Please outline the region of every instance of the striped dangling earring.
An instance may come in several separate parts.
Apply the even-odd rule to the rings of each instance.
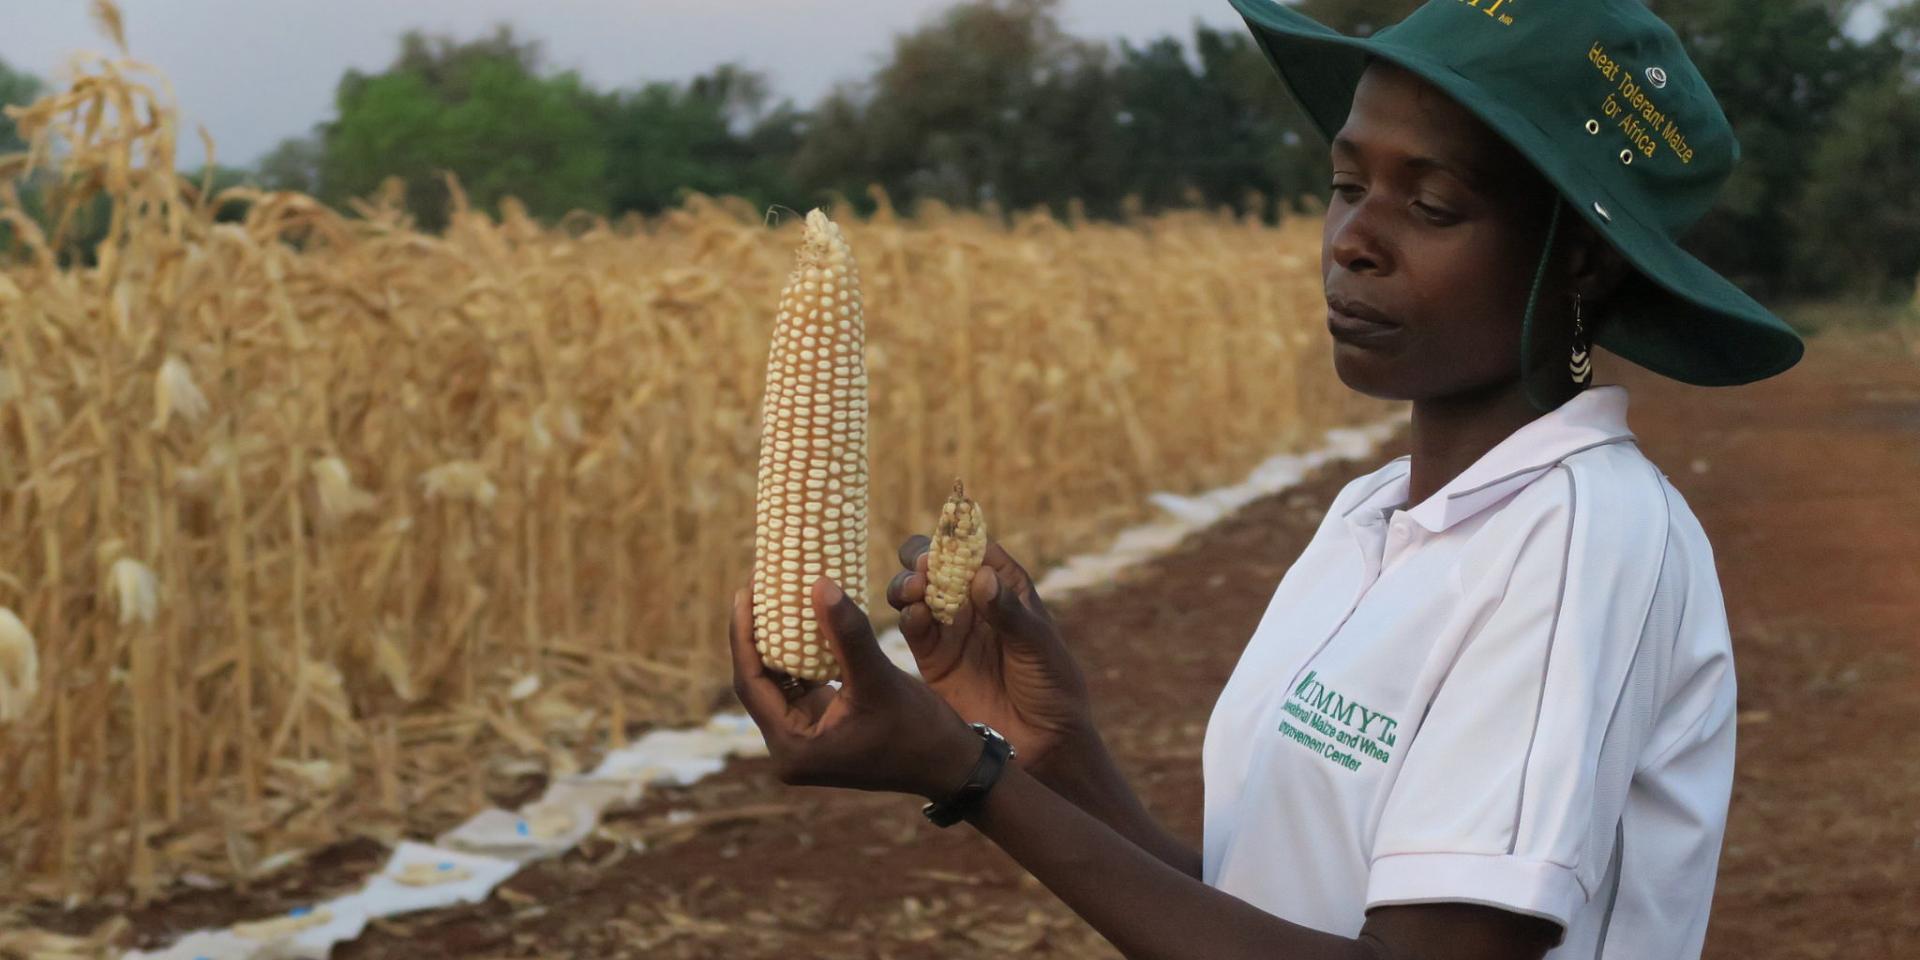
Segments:
[[[1574,333],[1569,367],[1572,382],[1585,388],[1591,375],[1591,366],[1586,335],[1583,324],[1580,295],[1576,291],[1574,295]]]

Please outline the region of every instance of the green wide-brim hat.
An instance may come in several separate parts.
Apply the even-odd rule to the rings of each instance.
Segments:
[[[1792,328],[1678,244],[1677,238],[1709,209],[1740,151],[1719,104],[1671,29],[1638,0],[1582,0],[1547,4],[1533,0],[1430,0],[1399,23],[1360,39],[1330,29],[1275,0],[1231,0],[1288,89],[1328,141],[1342,128],[1369,54],[1405,68],[1452,97],[1525,156],[1635,269],[1612,299],[1594,342],[1633,363],[1682,382],[1706,386],[1745,384],[1781,373],[1801,359],[1805,345]]]

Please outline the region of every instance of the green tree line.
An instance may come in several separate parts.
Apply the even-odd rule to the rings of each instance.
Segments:
[[[1265,217],[1316,210],[1326,190],[1326,153],[1245,30],[1196,26],[1190,37],[1165,36],[1138,45],[1072,36],[1061,27],[1058,0],[964,0],[897,38],[870,78],[840,86],[809,107],[774,98],[764,75],[736,62],[686,80],[600,91],[572,72],[546,70],[539,45],[506,26],[471,41],[407,33],[392,64],[378,73],[347,72],[336,87],[333,118],[283,143],[248,171],[218,171],[219,183],[247,175],[270,187],[302,190],[337,204],[372,193],[389,175],[403,180],[410,210],[429,229],[445,224],[450,200],[443,174],[455,173],[472,203],[490,210],[510,194],[543,219],[580,209],[609,216],[658,213],[692,191],[800,208],[836,197],[867,213],[875,185],[904,209],[925,198],[960,207],[1018,210],[1039,206],[1105,220],[1194,204]],[[1882,1],[1885,26],[1871,37],[1850,37],[1841,27],[1863,0],[1648,0],[1680,34],[1716,91],[1742,145],[1743,158],[1720,203],[1686,240],[1695,253],[1763,296],[1852,294],[1883,297],[1909,288],[1920,269],[1920,0]],[[1405,15],[1419,0],[1296,0],[1302,11],[1343,31],[1364,35]],[[0,98],[31,96],[33,79],[0,68]],[[0,151],[13,131],[0,121]]]

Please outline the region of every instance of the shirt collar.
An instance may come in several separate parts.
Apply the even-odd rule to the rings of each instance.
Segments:
[[[1592,446],[1634,439],[1625,419],[1630,398],[1624,385],[1612,384],[1588,387],[1561,405],[1515,430],[1429,498],[1404,512],[1428,531],[1438,533],[1481,511],[1523,487],[1569,455]],[[1344,514],[1350,526],[1383,522],[1387,513],[1405,503],[1409,492],[1410,457],[1404,456],[1390,462],[1391,474]]]

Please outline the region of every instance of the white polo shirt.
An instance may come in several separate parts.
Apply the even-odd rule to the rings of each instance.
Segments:
[[[1355,936],[1371,906],[1467,900],[1551,919],[1566,931],[1552,958],[1680,958],[1700,955],[1734,770],[1735,685],[1728,626],[1710,545],[1683,498],[1639,449],[1626,425],[1626,387],[1597,385],[1511,434],[1434,495],[1407,510],[1409,459],[1404,456],[1346,485],[1305,550],[1285,575],[1214,708],[1204,739],[1204,881],[1278,916],[1323,931]]]

